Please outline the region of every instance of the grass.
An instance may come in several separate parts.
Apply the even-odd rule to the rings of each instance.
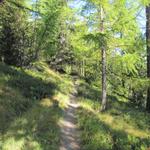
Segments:
[[[67,77],[61,75],[49,69],[47,65],[41,62],[39,62],[32,65],[31,69],[21,69],[7,66],[3,64],[0,64],[0,150],[58,150],[60,139],[60,135],[59,122],[62,117],[62,111],[66,106],[67,101],[70,93],[72,89],[72,84],[71,80]]]
[[[61,75],[51,70],[45,63],[40,62],[34,63],[30,69],[23,69],[10,67],[0,63],[0,150],[58,150],[60,141],[60,130],[59,123],[63,116],[62,111],[66,106],[70,94],[73,88],[73,84],[71,78],[66,75]],[[80,107],[77,112],[78,125],[81,132],[81,150],[147,150],[150,146],[150,114],[131,106],[127,103],[117,99],[114,96],[108,95],[109,104],[109,108],[107,112],[101,113],[98,112],[100,107],[99,101],[101,93],[99,89],[95,87],[92,87],[83,81],[78,80],[79,88],[77,97],[80,104]]]
[[[77,113],[78,123],[81,133],[81,149],[84,150],[147,150],[150,146],[150,114],[147,113],[135,108],[132,105],[132,107],[127,103],[119,101],[113,97],[112,96],[108,96],[109,102],[109,108],[106,112],[102,113],[99,112],[100,105],[98,101],[97,101],[99,97],[100,100],[100,92],[101,91],[97,90],[97,94],[93,94],[93,92],[96,93],[96,89],[91,87],[83,82],[80,81],[79,84],[78,100],[80,104],[80,108],[79,108]]]

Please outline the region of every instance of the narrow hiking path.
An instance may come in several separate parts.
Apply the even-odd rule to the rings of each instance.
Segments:
[[[64,111],[64,118],[61,122],[60,124],[61,130],[61,139],[60,146],[59,150],[80,150],[80,147],[79,142],[80,136],[79,131],[77,127],[76,117],[75,113],[77,109],[79,106],[76,100],[77,88],[75,84],[74,85],[74,89],[71,94],[70,97],[70,98],[67,109],[65,110]]]

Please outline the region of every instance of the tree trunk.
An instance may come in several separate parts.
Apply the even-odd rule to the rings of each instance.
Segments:
[[[85,77],[85,61],[84,58],[82,64],[83,72],[82,76]]]
[[[150,5],[146,7],[146,20],[147,18],[146,23],[146,35],[147,49],[147,76],[149,80],[150,78]],[[147,94],[147,101],[146,108],[149,113],[150,111],[150,87],[148,87]]]
[[[107,98],[106,94],[107,96],[106,91],[106,46],[104,43],[101,47],[102,62],[102,102],[101,111],[105,111],[106,109],[107,101],[107,99],[106,96]],[[104,11],[102,7],[101,8],[101,14],[100,15],[101,19],[100,32],[103,33],[104,31]]]

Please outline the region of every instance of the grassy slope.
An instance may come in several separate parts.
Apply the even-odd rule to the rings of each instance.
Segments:
[[[108,111],[104,113],[99,113],[98,111],[100,107],[100,105],[98,101],[96,101],[100,99],[100,91],[94,88],[92,88],[87,84],[81,81],[79,81],[79,92],[78,99],[80,103],[81,107],[79,109],[77,114],[78,118],[78,124],[81,130],[81,132],[82,150],[147,150],[150,146],[150,114],[147,114],[147,113],[132,107],[131,107],[126,103],[119,101],[111,96],[108,96],[109,101],[110,105]]]
[[[65,77],[56,73],[49,69],[47,65],[43,63],[35,63],[31,70],[23,70],[16,68],[7,66],[0,63],[0,150],[57,150],[59,145],[59,121],[62,116],[62,112],[68,99],[68,95],[72,88],[72,82]]]
[[[7,65],[0,64],[0,150],[58,150],[59,142],[59,122],[62,117],[62,112],[68,99],[68,96],[72,89],[72,82],[68,78],[58,74],[49,69],[47,65],[43,63],[35,63],[31,70],[23,70],[16,68],[5,66]],[[125,103],[115,100],[110,95],[110,109],[105,113],[99,113],[97,112],[100,106],[97,100],[100,100],[100,91],[91,87],[83,82],[80,82],[78,98],[81,106],[77,113],[79,126],[81,130],[82,150],[146,150],[146,148],[150,146],[150,126],[150,115],[137,109],[134,109]]]

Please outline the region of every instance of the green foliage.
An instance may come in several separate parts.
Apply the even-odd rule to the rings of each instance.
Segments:
[[[141,3],[146,6],[149,4],[149,0],[140,0]]]
[[[102,46],[105,46],[107,55],[107,86],[108,96],[110,92],[116,94],[119,96],[130,102],[134,102],[140,106],[145,107],[146,93],[148,82],[146,78],[145,49],[145,39],[140,31],[138,23],[136,17],[138,17],[138,11],[140,7],[140,3],[136,1],[120,1],[118,0],[110,2],[110,1],[85,0],[81,8],[81,14],[76,13],[77,17],[82,18],[79,22],[77,18],[74,22],[74,32],[72,32],[73,41],[72,43],[74,52],[78,59],[76,61],[80,63],[79,68],[85,72],[84,75],[81,74],[87,82],[95,85],[100,88],[101,86],[100,80],[101,80],[101,54],[101,50]],[[104,10],[104,33],[100,33],[100,25],[101,23],[100,12],[102,6]],[[80,62],[82,62],[85,61],[84,66]],[[141,88],[137,88],[142,84]]]
[[[19,66],[27,65],[30,61],[31,55],[32,57],[31,51],[32,51],[30,47],[31,45],[31,41],[30,43],[31,37],[31,33],[30,26],[27,20],[28,18],[27,12],[16,7],[11,6],[9,2],[6,1],[1,7],[0,10],[1,15],[0,16],[0,27],[1,25],[0,32],[0,43],[1,59],[6,63],[10,65],[14,65]],[[24,4],[24,0],[20,3]]]
[[[68,43],[67,38],[66,24],[65,20],[66,21],[70,11],[65,1],[63,0],[59,0],[57,1],[53,0],[51,1],[47,0],[43,0],[38,2],[38,6],[40,11],[43,15],[39,17],[41,17],[38,21],[40,25],[38,30],[37,39],[37,45],[36,50],[40,49],[45,52],[44,53],[48,59],[61,49],[65,49],[66,46],[64,45]]]
[[[107,149],[111,149],[112,147],[111,138],[108,132],[104,130],[105,126],[102,125],[100,121],[101,120],[96,119],[90,112],[84,112],[81,108],[78,114],[79,120],[78,118],[80,128],[84,131],[81,136],[82,142],[82,148],[83,150],[87,150],[94,149],[92,150],[102,149],[106,150]],[[87,115],[87,117],[84,116]]]
[[[25,0],[21,2],[17,1],[7,1],[1,5],[0,30],[0,40],[1,46],[0,48],[1,60],[10,65],[22,66],[27,65],[31,62],[37,59],[43,58],[44,59],[48,59],[61,49],[65,49],[68,42],[67,36],[66,25],[66,21],[70,11],[66,4],[65,0],[53,1],[44,0],[38,1],[33,2]],[[64,43],[61,41],[65,39]]]
[[[58,124],[60,119],[62,116],[62,110],[66,105],[68,98],[69,93],[72,89],[72,85],[70,80],[50,70],[47,64],[40,62],[36,62],[30,66],[30,69],[23,69],[11,67],[0,63],[0,121],[0,148],[4,150],[11,150],[22,149],[26,150],[31,149],[39,150],[46,149],[50,149],[57,150],[59,145],[60,137],[60,132]],[[59,105],[55,106],[56,101]]]
[[[0,149],[9,150],[24,149],[38,149],[36,150],[48,149],[57,150],[60,138],[58,122],[62,115],[61,111],[67,104],[68,95],[72,88],[72,82],[70,82],[70,77],[66,74],[65,77],[50,70],[47,64],[40,62],[33,63],[36,59],[43,60],[51,65],[55,70],[65,73],[77,75],[83,78],[79,85],[78,95],[81,106],[77,113],[79,126],[81,130],[82,150],[97,150],[101,149],[106,150],[145,150],[150,146],[149,137],[149,114],[144,112],[146,100],[146,93],[150,81],[146,79],[146,46],[145,38],[140,29],[138,21],[139,9],[149,4],[149,0],[141,0],[137,1],[131,0],[116,0],[112,1],[104,0],[83,0],[81,4],[69,7],[68,1],[62,0],[25,0],[21,1],[17,0],[7,0],[0,5],[0,61],[10,65],[21,66],[25,66],[29,69],[14,68],[0,63]],[[100,106],[98,102],[101,98],[100,82],[102,69],[101,56],[102,47],[106,49],[107,66],[107,95],[109,103],[107,112],[101,114],[97,112]],[[104,31],[101,34],[101,25],[103,24]],[[104,16],[100,13],[103,8]],[[142,113],[139,108],[143,111]]]
[[[100,104],[96,101],[93,101],[97,98],[95,93],[95,99],[94,97],[90,97],[92,92],[93,88],[87,93],[90,95],[84,95],[85,92],[88,91],[88,88],[82,85],[84,84],[80,82],[79,96],[78,99],[80,104],[80,108],[79,108],[77,113],[78,123],[81,133],[81,149],[86,150],[96,150],[100,149],[107,150],[130,150],[128,149],[142,150],[140,149],[146,150],[150,145],[149,136],[150,138],[149,125],[149,114],[141,111],[140,109],[137,109],[131,105],[129,105],[125,102],[119,101],[115,98],[111,96],[109,96],[109,109],[107,112],[103,113],[99,113]],[[101,92],[97,91],[97,95]],[[81,94],[81,87],[83,92]]]

